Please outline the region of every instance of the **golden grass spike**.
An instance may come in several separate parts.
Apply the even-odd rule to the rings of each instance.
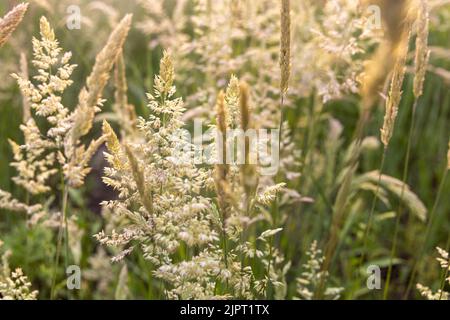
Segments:
[[[121,148],[120,143],[114,131],[110,125],[105,119],[102,124],[102,128],[103,136],[104,134],[107,138],[106,143],[107,150],[114,154],[118,154],[120,152]]]
[[[22,3],[17,5],[2,18],[0,18],[0,47],[2,47],[17,27],[22,20],[26,11],[28,7],[28,3]]]
[[[363,98],[363,111],[368,112],[378,99],[380,90],[384,83],[387,75],[389,74],[389,70],[392,69],[393,61],[392,48],[390,43],[384,41],[379,47],[369,62],[367,62],[365,69],[365,73],[361,90],[361,94]]]
[[[417,28],[415,59],[414,63],[415,65],[415,73],[413,89],[414,95],[416,99],[422,95],[423,91],[423,85],[425,78],[426,71],[430,55],[430,51],[428,47],[429,19],[428,5],[426,0],[420,0],[420,4],[418,9],[417,22],[416,24]]]
[[[223,91],[224,90],[221,90],[218,95],[216,105],[216,117],[217,127],[221,133],[225,133],[227,129],[227,121],[228,114],[227,116],[228,111],[226,110],[225,103],[225,95]]]
[[[222,161],[219,165],[220,171],[220,181],[225,180],[229,169],[226,163],[227,157],[226,148],[227,144],[226,143],[227,129],[228,129],[226,120],[228,115],[227,116],[228,111],[226,108],[225,99],[225,95],[223,91],[220,91],[217,98],[216,109],[217,116],[216,114],[217,127],[221,135],[222,141],[222,150],[218,150],[219,152],[222,151]]]
[[[281,26],[280,49],[280,62],[281,76],[280,89],[283,94],[287,92],[289,85],[290,74],[291,64],[291,56],[290,49],[291,36],[290,5],[290,0],[281,0]]]
[[[115,292],[115,300],[126,300],[129,294],[128,281],[128,269],[126,263],[124,263],[120,272],[119,275],[118,281]]]
[[[402,93],[402,87],[406,69],[406,62],[409,44],[409,35],[404,37],[403,41],[403,45],[398,47],[399,52],[395,54],[398,57],[395,65],[391,82],[389,95],[386,101],[386,107],[383,126],[381,130],[381,139],[385,147],[387,147],[392,136],[399,105],[401,99]]]
[[[86,87],[89,92],[88,101],[88,106],[96,106],[99,99],[109,77],[109,73],[113,66],[118,56],[122,50],[124,42],[128,34],[131,24],[132,18],[132,14],[127,14],[120,22],[111,34],[104,48],[99,53],[96,58],[95,64],[91,73],[87,80]]]
[[[234,128],[237,126],[240,118],[239,102],[240,90],[240,84],[238,79],[235,75],[231,75],[229,83],[225,92],[225,101],[227,113],[226,122],[227,126]]]

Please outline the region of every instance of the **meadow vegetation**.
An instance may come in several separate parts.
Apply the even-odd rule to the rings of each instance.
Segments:
[[[419,299],[448,300],[450,288],[450,177],[450,87],[450,2],[445,0],[304,0],[126,0],[30,0],[26,3],[3,1],[0,5],[0,255],[0,299]],[[253,145],[249,136],[244,136],[242,153],[238,153],[239,141],[231,140],[231,148],[224,148],[230,133],[277,129],[279,140],[268,148],[276,157],[277,171],[267,175],[267,159],[252,160]],[[81,270],[80,288],[68,288],[66,272],[72,265]],[[199,152],[207,148],[213,159],[226,159],[237,152],[244,162],[210,161]],[[199,122],[202,132],[211,131],[222,145],[198,135]]]

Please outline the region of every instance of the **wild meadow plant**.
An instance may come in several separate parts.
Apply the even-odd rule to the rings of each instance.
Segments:
[[[129,14],[122,18],[124,7],[111,0],[89,2],[42,0],[16,6],[0,20],[1,76],[8,74],[0,88],[1,112],[20,103],[22,107],[19,131],[2,120],[1,139],[9,142],[10,150],[2,157],[10,166],[5,179],[11,176],[12,186],[1,186],[0,199],[3,260],[0,264],[0,299],[70,298],[247,299],[302,299],[405,298],[448,299],[448,244],[439,244],[448,237],[447,173],[429,166],[442,159],[443,139],[448,143],[448,95],[445,91],[447,51],[438,41],[448,33],[440,19],[449,11],[442,2],[421,0],[302,1],[276,0],[194,0],[130,0]],[[80,31],[50,21],[60,21],[69,4],[80,7]],[[43,12],[47,18],[39,17],[39,36],[32,39],[32,60],[28,67],[27,50],[32,23],[20,24],[28,8],[30,22]],[[81,288],[70,290],[62,273],[72,264],[81,268]],[[383,270],[382,291],[366,287],[366,272],[371,265]],[[437,246],[442,273],[422,269],[434,256],[428,248]],[[255,140],[249,132],[276,131],[277,143]],[[274,172],[267,174],[268,158],[275,153]],[[8,77],[16,81],[20,90],[9,88]],[[430,118],[436,125],[432,128],[422,123]],[[422,134],[432,143],[417,142]],[[253,154],[266,148],[269,155]],[[99,52],[91,69],[94,52]],[[421,235],[411,241],[410,234]],[[109,36],[105,46],[100,40]]]

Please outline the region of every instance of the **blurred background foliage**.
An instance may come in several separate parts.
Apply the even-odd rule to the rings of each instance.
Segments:
[[[126,42],[124,52],[129,90],[128,97],[140,116],[147,116],[145,93],[150,91],[163,49],[157,34],[143,32],[134,26],[150,18],[138,1],[75,1],[31,0],[29,9],[20,27],[0,53],[0,188],[19,196],[21,191],[11,181],[14,171],[9,165],[12,155],[7,139],[22,141],[20,126],[22,119],[20,91],[10,74],[19,71],[20,52],[24,52],[30,61],[31,55],[31,38],[37,35],[40,15],[45,15],[55,28],[56,35],[64,49],[73,53],[72,61],[78,65],[73,76],[74,83],[64,97],[64,104],[74,107],[80,90],[93,64],[96,54],[105,42],[111,30],[125,13],[134,13],[133,26]],[[315,136],[308,148],[325,157],[312,160],[311,170],[306,172],[301,183],[291,184],[303,196],[314,199],[314,203],[304,202],[297,206],[286,207],[287,221],[278,245],[293,265],[287,276],[288,298],[295,294],[295,279],[299,274],[299,267],[305,260],[305,251],[313,240],[324,241],[331,221],[331,201],[337,190],[336,178],[343,166],[343,156],[351,142],[359,111],[359,98],[355,95],[347,95],[339,99],[329,100],[318,112],[312,98],[297,99],[294,106],[287,111],[287,119],[293,131],[297,148],[303,150],[311,133],[306,124],[315,113]],[[447,164],[447,153],[450,128],[450,31],[450,5],[446,4],[433,12],[429,43],[432,48],[431,66],[426,78],[424,94],[417,108],[417,123],[413,135],[408,185],[420,198],[428,209],[432,207]],[[83,232],[79,263],[85,275],[81,292],[68,292],[68,298],[101,299],[115,297],[121,265],[103,264],[102,255],[106,255],[91,236],[102,228],[103,220],[96,202],[112,196],[100,184],[98,177],[101,173],[101,154],[94,158],[93,171],[84,190],[71,192],[72,215],[76,214]],[[42,297],[48,297],[54,246],[48,244],[54,240],[51,232],[42,227],[29,230],[22,216],[1,211],[0,216],[0,237],[13,252],[10,264],[21,266]],[[357,234],[362,232],[361,206],[360,199],[349,207],[350,215],[343,230],[337,257],[331,273],[333,283],[346,288],[354,287],[353,270],[357,262],[354,254],[362,249],[362,243]],[[450,179],[447,179],[442,198],[437,207],[437,215],[424,259],[421,263],[419,279],[423,282],[435,287],[439,282],[439,269],[435,261],[435,246],[445,247],[450,231]],[[407,75],[396,128],[389,148],[384,172],[401,180],[409,128],[412,100],[412,75]],[[380,203],[367,250],[371,253],[371,262],[386,268],[394,225],[392,217]],[[150,266],[136,253],[128,264],[130,298],[162,298],[162,289],[153,284]],[[414,257],[418,246],[423,240],[425,224],[406,214],[401,222],[401,233],[396,262],[401,263]],[[375,148],[366,148],[357,171],[361,173],[379,169],[382,147],[375,142]],[[67,6],[79,4],[83,18],[81,30],[68,30],[66,26]],[[378,137],[385,107],[381,104],[376,108],[367,131],[368,136]],[[394,268],[394,297],[401,297],[406,280],[403,268]],[[327,143],[329,131],[329,119],[337,119],[342,132],[341,137],[333,144]],[[102,96],[107,99],[104,110],[110,111],[113,100],[113,89],[111,83]],[[187,96],[194,93],[198,89],[176,82],[180,96]],[[362,298],[380,298],[380,292],[361,289],[357,294]],[[4,13],[19,1],[3,0],[0,4],[0,13]],[[170,15],[177,0],[166,0],[163,9]],[[322,172],[328,172],[328,176],[314,176],[314,165],[326,167]],[[373,193],[358,191],[361,199],[370,203]],[[99,273],[89,271],[95,266],[105,278],[99,278]],[[98,136],[100,126],[98,122],[93,136]],[[187,1],[186,14],[193,10]],[[292,56],[292,63],[296,64],[296,56]]]

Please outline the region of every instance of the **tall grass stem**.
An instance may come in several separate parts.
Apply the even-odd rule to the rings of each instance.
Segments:
[[[409,169],[410,154],[413,134],[415,127],[416,112],[418,101],[417,97],[414,101],[411,116],[411,120],[409,130],[407,146],[402,180],[403,184],[401,190],[399,204],[397,212],[394,230],[394,236],[389,259],[389,265],[383,295],[383,300],[386,300],[389,292],[389,288],[392,274],[392,264],[396,250],[401,217],[403,208],[404,193]]]

